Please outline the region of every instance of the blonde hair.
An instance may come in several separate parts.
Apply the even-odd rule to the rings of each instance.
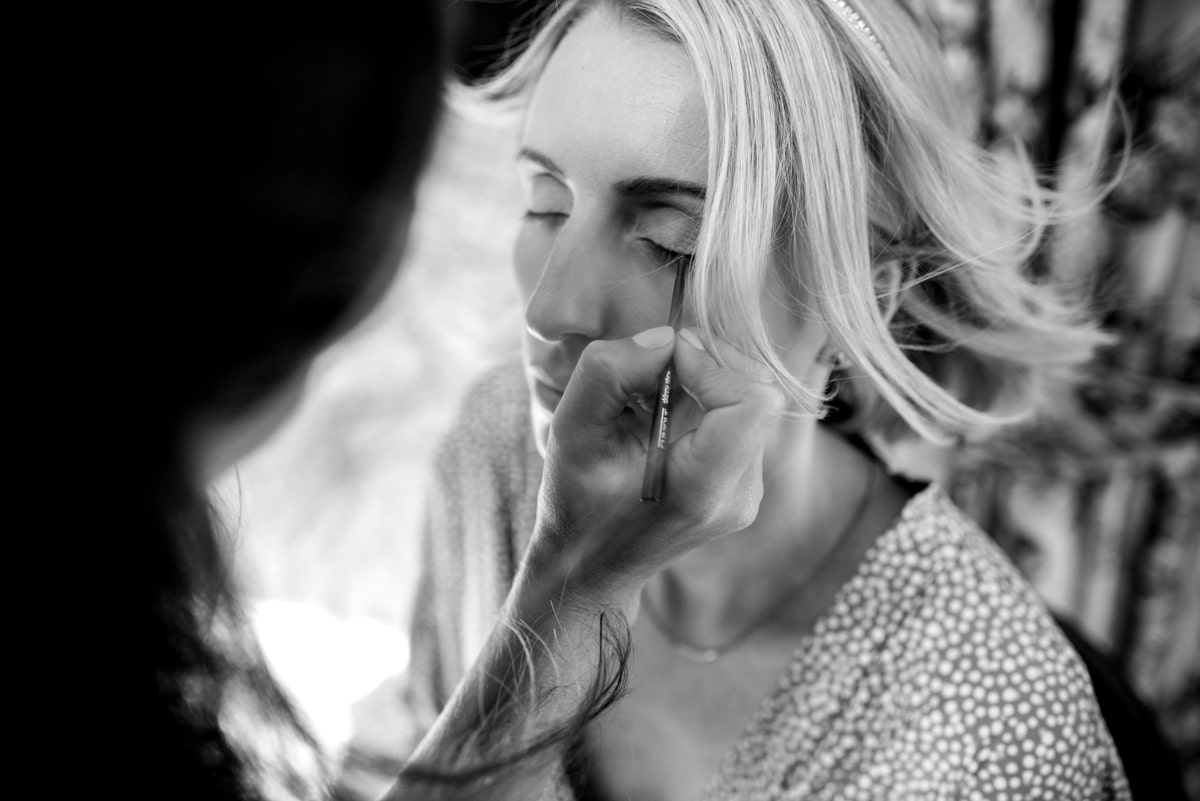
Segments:
[[[788,372],[766,326],[765,303],[783,303],[793,314],[825,324],[834,343],[853,363],[851,428],[887,440],[912,430],[931,440],[944,441],[1026,418],[1034,412],[1043,376],[1086,360],[1106,338],[1045,277],[1035,281],[1027,268],[1049,225],[1065,215],[1063,200],[1040,183],[1026,160],[1000,157],[973,143],[955,114],[955,101],[941,55],[916,18],[894,0],[854,0],[852,5],[879,40],[874,42],[831,0],[567,0],[553,11],[518,57],[477,89],[487,99],[521,106],[555,48],[578,18],[599,5],[614,8],[626,19],[681,45],[690,56],[705,100],[709,130],[707,198],[689,288],[702,332],[727,339],[770,367],[803,413],[822,414],[831,396]],[[784,297],[766,293],[773,271],[786,290]]]

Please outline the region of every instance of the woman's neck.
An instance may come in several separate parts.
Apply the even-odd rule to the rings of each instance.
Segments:
[[[720,644],[757,619],[780,598],[789,598],[778,616],[794,621],[814,620],[826,607],[838,587],[852,575],[870,543],[891,521],[904,501],[902,495],[875,461],[814,420],[782,421],[779,435],[764,457],[764,492],[757,520],[747,529],[712,542],[681,557],[649,587],[656,605],[699,641]]]

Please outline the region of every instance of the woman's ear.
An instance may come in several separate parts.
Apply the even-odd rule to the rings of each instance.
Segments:
[[[887,256],[875,262],[872,268],[873,283],[877,302],[885,322],[890,324],[899,308],[903,278],[903,272],[901,258],[893,256]]]

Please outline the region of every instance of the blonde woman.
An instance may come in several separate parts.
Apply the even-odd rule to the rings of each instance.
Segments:
[[[890,0],[580,0],[559,4],[517,59],[482,89],[523,114],[518,166],[528,204],[513,257],[528,328],[522,358],[482,378],[438,454],[425,541],[426,569],[414,624],[413,679],[434,710],[447,701],[497,619],[515,574],[528,583],[544,562],[522,558],[530,538],[560,523],[572,487],[628,484],[627,501],[591,510],[598,520],[628,513],[640,503],[634,476],[649,442],[651,400],[630,385],[602,474],[559,470],[543,482],[543,463],[578,438],[561,411],[587,404],[598,346],[665,323],[676,274],[687,273],[680,337],[641,335],[646,346],[670,346],[685,364],[701,353],[786,395],[787,413],[756,418],[770,429],[759,483],[732,481],[724,491],[753,498],[743,529],[729,536],[572,543],[572,570],[548,570],[548,586],[570,580],[602,589],[572,600],[622,616],[630,623],[629,695],[588,726],[556,792],[599,798],[1124,798],[1127,785],[1084,669],[1042,604],[999,550],[935,485],[918,486],[888,472],[869,446],[909,433],[937,440],[981,433],[1030,416],[1044,376],[1086,360],[1103,337],[1048,285],[1031,281],[1024,267],[1061,206],[1026,169],[1000,165],[956,130],[953,99],[935,49],[908,11]],[[674,414],[672,454],[680,458],[705,407],[703,371],[692,372]],[[697,496],[673,497],[669,471],[664,504],[697,503]],[[568,652],[558,666],[567,687],[574,667]]]

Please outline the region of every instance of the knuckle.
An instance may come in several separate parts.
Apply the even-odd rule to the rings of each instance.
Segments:
[[[727,536],[745,530],[754,524],[757,518],[757,504],[752,507],[742,503],[737,503],[722,509],[719,515],[710,522],[710,528],[716,536]]]
[[[769,384],[757,383],[757,389],[765,415],[775,419],[783,414],[787,405],[786,394],[779,386],[773,383]]]
[[[740,531],[750,527],[754,523],[757,518],[757,514],[755,510],[743,507],[734,514],[730,522],[733,531]]]
[[[773,425],[783,414],[786,409],[787,403],[786,395],[781,388],[774,384],[755,382],[743,388],[743,396],[749,405],[754,409],[759,425]]]

